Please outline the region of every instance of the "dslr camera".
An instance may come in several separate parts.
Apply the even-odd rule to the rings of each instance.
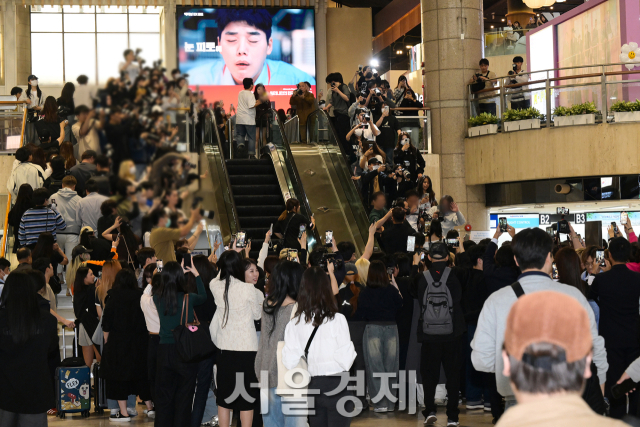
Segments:
[[[376,96],[380,96],[381,94],[381,92],[379,88],[374,88],[374,90],[373,91]]]
[[[364,118],[365,121],[369,122],[370,120],[370,115],[369,113],[365,113]]]

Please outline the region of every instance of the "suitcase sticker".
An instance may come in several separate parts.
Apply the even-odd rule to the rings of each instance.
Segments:
[[[63,378],[59,378],[60,383],[59,386],[60,395],[59,399],[60,405],[60,409],[64,411],[80,411],[90,409],[91,404],[90,397],[90,385],[86,373],[87,367],[79,367],[77,368],[68,368],[65,372]],[[77,378],[85,377],[82,383]]]

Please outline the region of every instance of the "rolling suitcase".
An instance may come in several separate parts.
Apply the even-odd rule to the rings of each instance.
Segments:
[[[63,359],[60,366],[56,370],[55,376],[56,386],[56,399],[57,403],[58,417],[64,419],[67,413],[81,413],[82,417],[90,417],[91,402],[90,398],[91,390],[91,375],[90,368],[86,366],[83,358],[78,356],[78,349],[74,344],[74,357],[66,358],[66,346],[65,342],[64,325],[62,331],[63,339]],[[77,329],[74,329],[76,344],[78,341]]]

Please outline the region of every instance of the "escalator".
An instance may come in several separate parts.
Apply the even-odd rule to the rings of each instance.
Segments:
[[[357,188],[351,179],[347,158],[325,113],[320,109],[311,114],[315,119],[315,129],[311,132],[317,144],[311,145],[289,144],[289,140],[295,137],[279,119],[276,112],[272,110],[273,121],[267,140],[271,142],[268,150],[263,150],[262,159],[254,160],[224,159],[223,153],[233,150],[224,150],[218,132],[211,132],[208,138],[204,137],[205,151],[213,155],[210,165],[218,170],[216,185],[220,187],[220,194],[215,195],[219,200],[219,207],[226,206],[226,225],[221,223],[223,237],[243,229],[254,242],[261,242],[252,247],[252,256],[256,256],[267,231],[284,209],[285,201],[292,196],[301,202],[300,213],[309,219],[313,213],[316,221],[316,229],[313,234],[308,236],[308,248],[312,247],[327,230],[332,230],[336,240],[354,242],[357,254],[362,254],[367,242],[369,230],[368,216]],[[211,112],[208,129],[217,129],[215,118]]]

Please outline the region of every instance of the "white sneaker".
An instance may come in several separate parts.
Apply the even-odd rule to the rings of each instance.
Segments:
[[[131,417],[129,416],[121,416],[123,415],[119,412],[118,412],[115,414],[110,416],[109,419],[110,422],[131,422]]]
[[[447,427],[457,427],[461,424],[457,421],[448,420],[447,423]]]
[[[143,413],[147,415],[147,417],[155,419],[155,410],[153,409],[150,410],[146,409],[143,411],[145,412]]]
[[[136,416],[138,415],[138,411],[134,408],[129,408],[128,406],[127,410],[127,414],[128,412],[129,416]]]
[[[429,426],[431,425],[435,425],[435,423],[437,420],[435,413],[430,413],[426,418],[424,422],[424,424]]]

